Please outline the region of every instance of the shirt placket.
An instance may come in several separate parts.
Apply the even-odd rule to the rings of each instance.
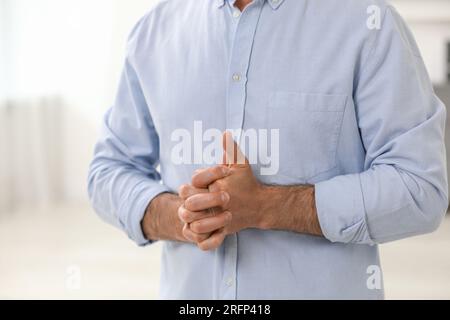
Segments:
[[[227,129],[242,129],[244,121],[244,117],[246,98],[246,92],[248,77],[248,73],[252,50],[256,31],[263,5],[263,1],[259,0],[250,5],[250,6],[240,14],[237,8],[233,9],[232,17],[237,25],[235,29],[231,55],[230,60],[227,93]]]
[[[232,130],[243,129],[247,94],[248,73],[255,35],[262,9],[264,4],[264,0],[256,0],[241,13],[237,8],[232,8],[231,17],[234,21],[234,34],[228,74],[227,91],[227,101],[226,120],[227,128]],[[225,241],[224,246],[224,267],[222,293],[222,299],[237,299],[237,277],[238,235],[231,235]]]

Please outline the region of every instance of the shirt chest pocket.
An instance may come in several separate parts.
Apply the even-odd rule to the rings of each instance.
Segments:
[[[267,111],[267,128],[272,129],[279,129],[279,174],[287,178],[287,181],[294,183],[305,183],[319,175],[335,168],[337,164],[337,150],[347,99],[347,95],[304,94],[306,93],[276,91],[271,94]]]

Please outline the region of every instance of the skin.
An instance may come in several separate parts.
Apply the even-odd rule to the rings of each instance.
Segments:
[[[196,244],[201,250],[213,250],[220,247],[226,237],[246,229],[277,230],[289,231],[318,236],[323,236],[318,217],[315,202],[315,191],[313,186],[292,186],[288,187],[263,185],[258,181],[244,156],[235,143],[231,135],[225,132],[224,137],[224,160],[222,165],[197,171],[192,178],[191,184],[182,186],[179,191],[179,195],[163,194],[157,197],[149,204],[141,224],[144,234],[149,240],[156,241],[162,240],[188,242]],[[234,5],[242,12],[253,0],[237,0]]]
[[[144,232],[150,240],[172,240],[196,243],[201,250],[213,250],[220,247],[226,237],[246,229],[277,230],[289,231],[318,236],[323,236],[316,210],[314,186],[269,186],[261,184],[254,175],[251,167],[229,133],[224,133],[224,160],[222,165],[197,171],[192,178],[192,184],[181,186],[178,196],[165,194],[158,197],[151,203],[144,218],[142,225]]]
[[[242,11],[253,1],[251,0],[236,0],[235,4],[234,5],[241,11]]]

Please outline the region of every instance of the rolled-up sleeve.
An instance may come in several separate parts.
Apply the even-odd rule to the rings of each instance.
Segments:
[[[90,199],[94,208],[101,218],[126,232],[129,237],[139,245],[145,245],[150,243],[144,236],[140,226],[147,207],[152,200],[161,193],[168,192],[168,188],[161,183],[161,177],[156,169],[159,162],[159,138],[153,123],[138,77],[132,64],[130,56],[128,55],[119,85],[118,93],[113,106],[106,114],[102,127],[101,135],[95,149],[95,154],[90,169],[88,187]],[[129,45],[133,45],[131,39]]]
[[[333,242],[369,244],[383,243],[434,231],[440,225],[448,206],[448,192],[444,136],[446,113],[445,106],[435,95],[418,48],[408,28],[394,9],[388,6],[371,52],[355,79],[354,99],[358,124],[366,152],[365,172],[342,176],[316,184],[316,202],[319,218],[325,237]]]

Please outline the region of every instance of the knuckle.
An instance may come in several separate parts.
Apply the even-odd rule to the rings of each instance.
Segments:
[[[202,229],[202,223],[200,222],[196,222],[191,224],[191,229],[192,231],[197,233],[201,233]]]
[[[179,194],[182,198],[186,198],[188,194],[189,190],[189,185],[186,184],[182,185],[179,189]]]
[[[189,218],[189,213],[184,207],[180,207],[178,212],[179,216],[179,217],[182,221],[187,222]]]
[[[220,177],[223,176],[223,169],[219,166],[217,166],[213,168],[213,173],[216,177]]]
[[[195,234],[194,236],[195,242],[200,243],[202,242],[202,236],[198,234]]]
[[[201,243],[201,241],[200,236],[196,234],[191,231],[189,233],[188,239],[193,243],[197,244]]]
[[[185,210],[186,209],[182,206],[181,205],[178,209],[178,214],[180,218],[182,218],[183,214]]]
[[[223,179],[222,180],[218,180],[217,183],[218,186],[222,189],[226,188],[226,187],[228,184],[227,180]]]
[[[188,239],[188,240],[192,240],[191,237],[191,235],[186,225],[183,229],[182,233],[184,237]]]
[[[226,185],[226,181],[222,179],[223,180],[219,180],[215,182],[215,183],[219,189],[223,189]]]
[[[210,192],[219,192],[220,190],[219,185],[218,187],[217,181],[213,183],[212,183],[208,188]]]
[[[187,210],[192,210],[193,212],[194,202],[192,199],[192,198],[190,198],[186,200],[184,206]]]
[[[222,191],[220,193],[220,199],[222,204],[227,204],[230,200],[230,196],[229,196],[228,192]]]
[[[192,240],[193,240],[198,243],[200,242],[200,238],[198,234],[194,233],[192,236]]]
[[[201,251],[206,251],[210,250],[209,246],[207,245],[209,244],[203,243],[199,243],[198,245],[199,249],[203,250]]]
[[[215,181],[214,186],[218,191],[222,191],[227,190],[228,183],[227,182],[225,179],[223,179]]]
[[[223,180],[218,180],[216,181],[209,186],[209,191],[212,192],[218,192],[222,190],[223,190]]]
[[[200,187],[202,185],[203,181],[206,171],[202,171],[200,172],[196,172],[198,173],[194,174],[191,180],[193,186],[196,187]]]

